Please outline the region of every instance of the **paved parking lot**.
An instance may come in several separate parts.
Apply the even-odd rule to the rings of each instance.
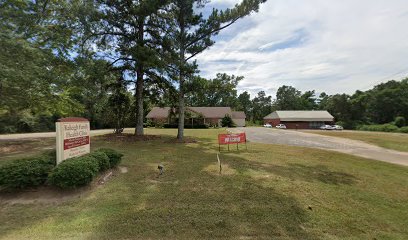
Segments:
[[[248,127],[244,128],[234,128],[229,130],[233,132],[245,132],[249,141],[254,142],[272,144],[277,144],[297,146],[323,149],[341,152],[367,158],[388,162],[396,164],[408,166],[408,153],[383,148],[359,141],[336,137],[326,136],[292,130],[284,130],[256,127]]]

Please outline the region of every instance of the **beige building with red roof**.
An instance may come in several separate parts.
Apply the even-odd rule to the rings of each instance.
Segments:
[[[231,116],[232,119],[237,126],[241,127],[245,126],[245,120],[246,116],[244,112],[234,111],[229,107],[186,107],[186,125],[191,124],[204,124],[216,126],[221,126],[221,119],[227,115]],[[167,107],[159,108],[161,107],[155,107],[147,114],[146,118],[157,124],[157,123],[166,124],[174,123],[177,118],[177,110],[173,108]]]

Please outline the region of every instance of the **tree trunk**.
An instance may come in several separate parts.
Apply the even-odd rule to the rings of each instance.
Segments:
[[[179,114],[178,129],[178,133],[177,138],[179,141],[183,141],[184,133],[184,127],[185,109],[184,97],[183,82],[185,80],[181,80],[183,77],[181,73],[180,75],[180,80],[179,101]]]
[[[144,134],[143,124],[144,116],[143,95],[143,88],[144,84],[143,73],[143,69],[141,65],[139,65],[137,69],[137,75],[136,92],[136,96],[135,94],[136,100],[136,125],[135,134],[139,136],[145,135]]]
[[[178,131],[177,138],[179,141],[183,141],[184,135],[184,123],[185,111],[184,90],[184,80],[185,52],[185,41],[184,34],[185,36],[184,15],[184,11],[180,11],[179,21],[180,27],[180,34],[181,38],[180,40],[179,67],[179,112]]]
[[[138,60],[137,65],[136,74],[137,72],[136,93],[135,95],[136,99],[136,124],[135,135],[140,136],[144,135],[143,123],[144,119],[144,109],[143,104],[144,100],[143,96],[144,78],[144,73],[143,64],[139,61]],[[142,19],[138,22],[138,40],[137,38],[138,45],[142,47],[144,44],[144,18],[140,18]]]

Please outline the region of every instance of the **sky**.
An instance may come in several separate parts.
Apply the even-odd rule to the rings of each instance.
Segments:
[[[249,91],[252,97],[261,90],[274,97],[277,90],[281,85],[291,85],[302,91],[314,90],[318,93],[325,92],[329,94],[345,93],[351,94],[357,90],[367,90],[380,83],[391,79],[400,80],[408,75],[408,0],[269,0],[260,7],[259,12],[250,15],[224,30],[215,38],[216,42],[210,49],[197,56],[201,76],[213,79],[217,73],[227,73],[246,77],[238,86],[238,92]],[[222,8],[231,7],[240,0],[212,0],[208,7]]]

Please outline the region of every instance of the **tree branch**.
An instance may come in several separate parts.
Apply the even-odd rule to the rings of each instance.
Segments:
[[[188,48],[199,41],[215,33],[216,32],[220,31],[228,27],[234,23],[239,19],[242,17],[236,17],[236,18],[232,20],[232,21],[225,25],[218,28],[212,30],[208,32],[203,34],[197,38],[193,40],[188,44],[186,48]]]

